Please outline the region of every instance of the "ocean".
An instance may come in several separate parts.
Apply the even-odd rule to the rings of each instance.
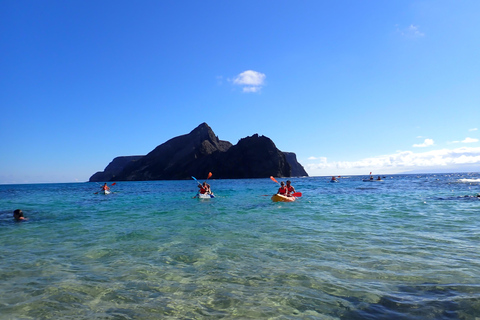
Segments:
[[[271,179],[208,180],[216,196],[212,199],[194,199],[197,188],[195,181],[116,182],[110,195],[93,194],[101,189],[98,183],[0,185],[0,319],[480,319],[480,198],[475,196],[480,190],[480,173],[389,175],[378,182],[363,182],[361,176],[341,177],[338,183],[329,183],[330,177],[291,178],[292,184],[303,196],[292,203],[273,203],[269,197],[279,188]],[[21,208],[29,221],[14,222],[11,214]]]

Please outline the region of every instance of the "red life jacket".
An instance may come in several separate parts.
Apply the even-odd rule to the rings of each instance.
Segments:
[[[285,187],[281,187],[279,188],[277,193],[280,194],[286,194],[287,192],[287,188]]]
[[[294,192],[294,190],[293,186],[289,186],[291,187],[287,187],[288,193],[292,193],[293,190]]]

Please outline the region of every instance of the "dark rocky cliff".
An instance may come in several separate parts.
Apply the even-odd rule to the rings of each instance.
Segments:
[[[205,122],[188,134],[173,138],[158,146],[145,156],[136,162],[128,166],[112,180],[142,181],[145,180],[175,180],[188,179],[193,175],[203,176],[214,168],[205,165],[205,158],[215,152],[225,152],[233,145],[226,141],[220,141],[215,135],[210,127]]]
[[[98,181],[96,182],[105,181],[109,181],[122,172],[129,164],[134,162],[138,160],[144,156],[121,156],[113,159],[107,166],[104,171],[100,171],[94,174],[90,179],[90,181]]]
[[[283,152],[287,160],[291,167],[291,176],[295,177],[308,176],[308,175],[303,166],[297,161],[296,154],[292,152]]]
[[[255,135],[241,139],[238,144],[232,147],[226,152],[213,154],[212,157],[215,164],[215,176],[219,176],[227,178],[262,178],[271,176],[282,177],[287,177],[291,176],[291,166],[287,161],[285,156],[281,151],[277,149],[273,141],[266,137]]]
[[[188,134],[173,138],[160,145],[143,157],[118,157],[102,172],[98,172],[91,177],[89,181],[133,181],[156,180],[174,180],[191,179],[191,176],[207,176],[208,172],[213,172],[216,178],[260,178],[272,176],[290,177],[294,171],[295,176],[308,176],[296,159],[295,155],[286,154],[277,149],[273,141],[266,137],[255,135],[240,140],[234,147],[230,142],[219,140],[207,123],[203,123]]]

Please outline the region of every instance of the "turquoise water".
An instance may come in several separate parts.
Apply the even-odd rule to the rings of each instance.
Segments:
[[[272,203],[269,197],[278,186],[269,179],[227,180],[209,180],[217,198],[208,200],[192,199],[197,188],[194,181],[119,182],[111,188],[115,193],[108,195],[94,195],[101,188],[96,183],[16,185],[0,185],[0,319],[359,319],[478,319],[480,312],[480,198],[470,197],[480,192],[480,173],[473,174],[401,175],[387,176],[383,182],[362,182],[362,177],[344,177],[337,184],[324,177],[290,179],[303,196],[293,203]],[[21,208],[29,220],[21,223],[13,222],[12,211]]]

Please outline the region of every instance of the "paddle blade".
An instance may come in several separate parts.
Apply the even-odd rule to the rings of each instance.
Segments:
[[[117,185],[116,184],[116,183],[112,183],[111,186]]]
[[[270,179],[276,183],[279,184],[277,180],[272,176],[270,176]]]
[[[297,193],[293,193],[292,196],[297,197],[302,197],[302,193],[300,192],[295,192]]]
[[[209,172],[208,177],[207,175],[207,180],[212,176],[212,172]]]

